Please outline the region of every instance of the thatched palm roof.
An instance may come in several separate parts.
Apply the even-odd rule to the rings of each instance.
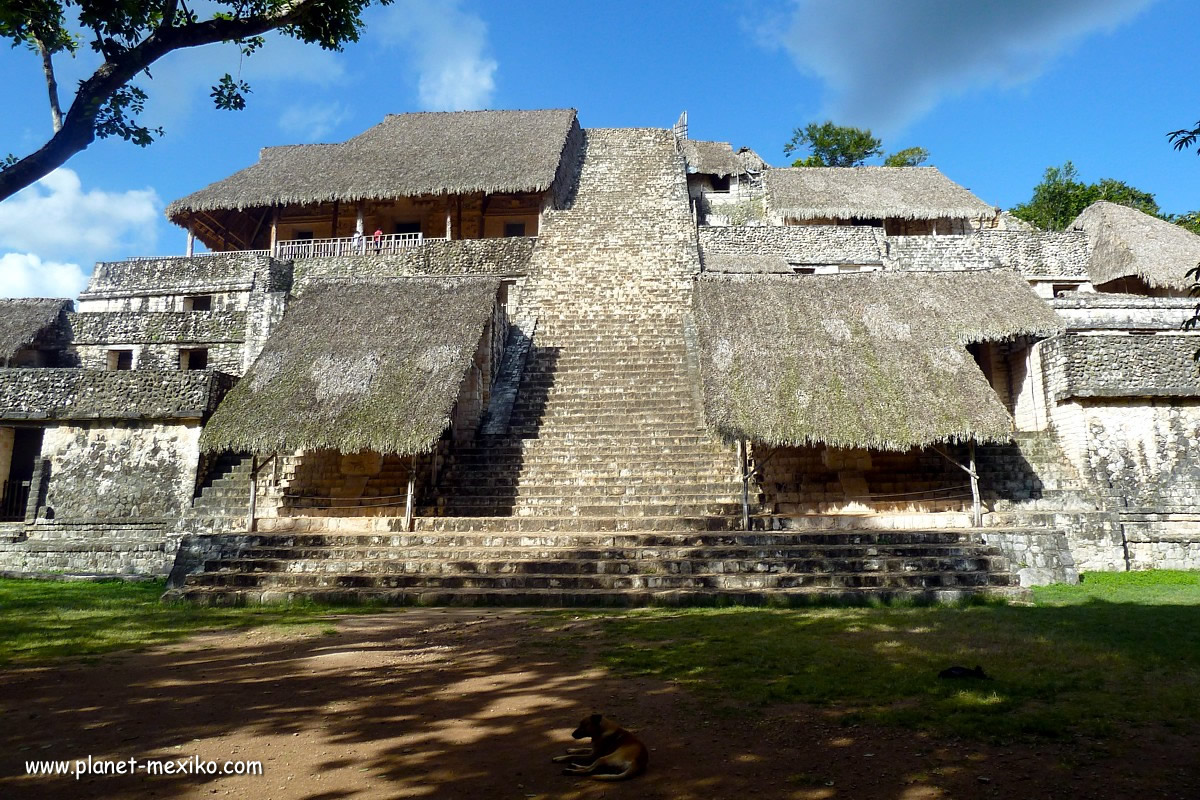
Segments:
[[[880,273],[798,277],[760,276],[707,276],[697,283],[696,306],[708,422],[719,434],[777,445],[817,444],[897,450],[972,438],[987,442],[1009,439],[1012,419],[964,346],[970,342],[1055,333],[1061,326],[1054,313],[1012,270],[988,272],[916,274]]]
[[[176,221],[195,211],[239,210],[280,205],[397,198],[403,196],[509,192],[541,192],[552,186],[570,130],[577,125],[575,109],[526,111],[423,112],[387,116],[382,123],[343,143],[263,148],[258,163],[168,205],[167,216]]]
[[[745,171],[741,162],[735,154],[730,143],[685,139],[680,142],[689,172],[715,175],[721,177],[741,174]]]
[[[961,186],[950,180],[935,167],[794,167],[767,169],[763,174],[769,210],[786,218],[803,219],[924,219],[992,217],[996,210]]]
[[[63,311],[72,307],[72,301],[65,299],[31,298],[2,298],[0,302],[0,366],[15,355],[17,351],[34,343],[43,335],[50,332],[58,323]]]
[[[1088,269],[1092,284],[1101,284],[1121,278],[1138,277],[1151,287],[1185,290],[1191,285],[1184,275],[1188,270],[1200,264],[1200,237],[1181,227],[1128,207],[1100,200],[1087,208],[1070,225],[1071,230],[1085,231],[1092,246]]]
[[[207,451],[285,452],[300,449],[372,450],[383,453],[408,454],[430,451],[446,428],[461,385],[494,307],[500,280],[489,278],[453,279],[410,278],[389,281],[327,282],[310,284],[290,308],[251,369],[225,399],[204,430],[200,444]]]

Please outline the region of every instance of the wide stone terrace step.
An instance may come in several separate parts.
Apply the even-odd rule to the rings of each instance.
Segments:
[[[979,532],[966,530],[814,530],[790,532],[643,530],[625,532],[504,531],[381,533],[373,520],[344,520],[340,532],[264,532],[231,537],[220,558],[209,558],[203,572],[189,577],[185,586],[170,595],[199,603],[227,604],[301,598],[354,602],[544,605],[622,605],[731,603],[794,605],[816,602],[945,601],[976,595],[1016,598],[1024,596],[1006,558],[998,549],[983,544]],[[493,528],[511,521],[493,520]]]

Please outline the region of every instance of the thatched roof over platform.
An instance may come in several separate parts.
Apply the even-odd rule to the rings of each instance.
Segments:
[[[1151,216],[1135,209],[1105,201],[1099,201],[1086,208],[1071,224],[1070,229],[1087,232],[1091,246],[1091,255],[1087,267],[1092,284],[1101,284],[1122,278],[1137,277],[1153,288],[1185,290],[1191,285],[1185,276],[1188,270],[1200,264],[1200,237],[1179,226]]]
[[[730,143],[685,139],[680,142],[689,172],[715,175],[721,177],[742,174],[745,170],[741,160],[736,156]]]
[[[299,449],[371,450],[382,453],[410,454],[430,451],[448,425],[462,383],[496,302],[499,280],[491,278],[449,279],[407,278],[385,281],[311,283],[289,309],[251,369],[225,399],[204,429],[200,444],[207,451],[287,452]]]
[[[767,169],[763,174],[769,210],[788,218],[799,219],[925,219],[991,217],[996,213],[994,208],[945,176],[936,167],[800,167]]]
[[[1037,298],[1018,274],[1009,270],[964,273],[867,273],[821,276],[707,276],[697,282],[696,303],[707,419],[711,427],[728,438],[745,438],[773,445],[827,444],[831,446],[900,450],[962,440],[1003,441],[1011,437],[1012,419],[963,345],[1027,335],[1050,335],[1062,328],[1053,310]]]
[[[525,111],[428,112],[388,115],[382,123],[343,143],[302,145],[264,148],[257,163],[168,205],[167,216],[178,223],[191,212],[246,209],[295,204],[304,205],[335,201],[379,200],[413,196],[546,191],[553,183],[570,130],[577,125],[575,109]]]
[[[72,301],[68,299],[28,298],[0,298],[0,366],[15,355],[17,351],[33,344],[57,324],[63,311],[72,307]]]

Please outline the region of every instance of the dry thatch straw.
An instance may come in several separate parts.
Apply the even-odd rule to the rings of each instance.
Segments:
[[[689,172],[714,175],[721,177],[742,174],[745,170],[741,161],[735,154],[730,143],[685,139],[680,142]]]
[[[800,277],[707,275],[697,283],[696,302],[707,419],[711,427],[727,438],[745,438],[773,445],[826,445],[903,451],[940,442],[1008,440],[1011,436],[1012,420],[964,345],[1025,335],[1050,335],[1062,328],[1058,319],[1014,271],[1000,270],[989,272],[916,274],[876,273]]]
[[[1122,278],[1137,277],[1153,288],[1185,290],[1191,285],[1184,275],[1188,270],[1200,264],[1200,237],[1179,226],[1151,216],[1132,208],[1100,200],[1087,208],[1073,221],[1070,228],[1087,232],[1091,247],[1088,271],[1092,284],[1101,284]]]
[[[168,205],[167,216],[178,223],[190,212],[228,210],[337,201],[348,202],[428,195],[544,191],[552,185],[570,131],[578,125],[574,109],[524,111],[431,112],[388,115],[382,123],[343,143],[263,148],[258,163]]]
[[[786,218],[799,219],[896,219],[915,220],[992,218],[995,209],[932,167],[797,167],[767,169],[763,174],[769,210]]]
[[[28,298],[0,299],[0,367],[20,350],[34,343],[43,335],[51,333],[65,310],[69,310],[73,305],[69,299]]]
[[[451,412],[495,303],[500,280],[489,278],[451,279],[410,278],[385,281],[311,283],[292,305],[249,372],[224,400],[203,431],[201,446],[207,451],[287,452],[302,449],[370,450],[381,453],[410,454],[430,451],[449,423]]]

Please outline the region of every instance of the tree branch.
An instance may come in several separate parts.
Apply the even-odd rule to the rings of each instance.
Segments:
[[[321,0],[298,0],[285,4],[269,13],[238,19],[212,19],[176,27],[158,28],[134,47],[114,53],[88,78],[81,82],[74,101],[53,137],[38,150],[0,171],[0,202],[48,174],[94,141],[96,119],[108,98],[158,59],[175,50],[255,36],[299,21],[310,8]]]
[[[56,133],[61,130],[63,124],[62,113],[60,108],[57,83],[52,62],[52,54],[40,38],[34,37],[34,43],[41,56],[43,69],[48,91],[53,131]]]

